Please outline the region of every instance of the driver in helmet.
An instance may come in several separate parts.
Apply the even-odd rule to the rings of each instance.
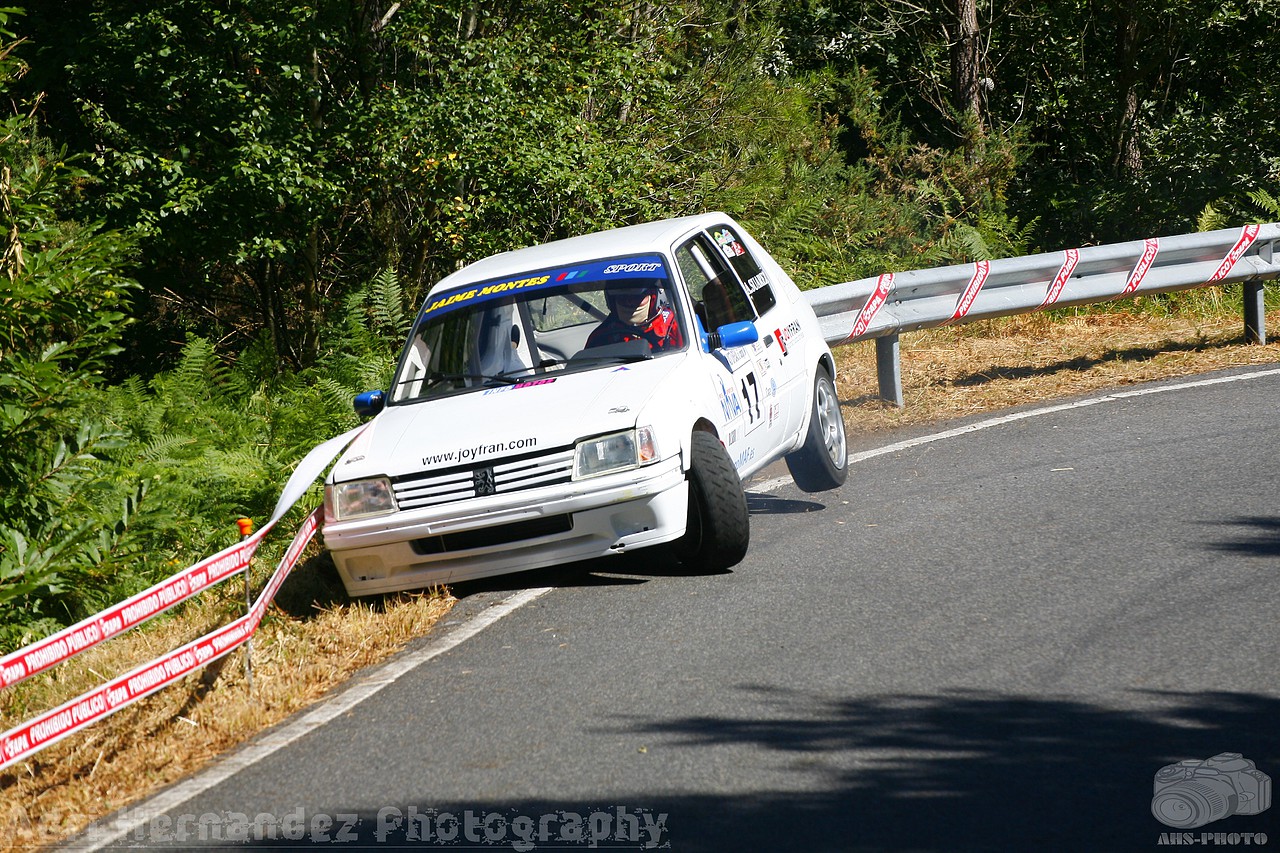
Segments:
[[[659,306],[660,287],[657,281],[625,281],[610,285],[604,294],[611,314],[589,336],[586,344],[588,348],[645,339],[653,352],[681,348],[684,342],[674,311],[669,307]]]

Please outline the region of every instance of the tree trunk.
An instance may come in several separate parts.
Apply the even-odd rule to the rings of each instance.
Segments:
[[[459,34],[463,41],[468,41],[475,37],[479,26],[479,16],[480,10],[478,2],[473,2],[467,11],[460,16],[459,29]]]
[[[5,272],[11,283],[22,273],[24,265],[23,250],[20,233],[16,221],[12,221],[12,213],[10,200],[11,190],[11,170],[7,164],[0,168],[0,208],[6,221],[13,223],[6,238],[3,252],[0,256],[0,270]]]
[[[975,0],[952,0],[957,29],[955,37],[950,46],[950,54],[953,101],[958,113],[970,115],[979,134],[983,128],[981,97],[981,64],[980,35]]]
[[[1143,170],[1137,128],[1139,102],[1141,33],[1139,23],[1139,13],[1135,0],[1129,0],[1120,12],[1117,58],[1120,90],[1118,97],[1119,110],[1116,123],[1116,139],[1112,163],[1113,172],[1120,177],[1136,176]]]

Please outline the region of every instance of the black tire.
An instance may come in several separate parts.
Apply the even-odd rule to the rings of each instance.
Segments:
[[[699,431],[692,434],[691,467],[688,474],[689,488],[689,507],[686,533],[676,544],[675,554],[683,563],[712,571],[721,571],[737,564],[745,557],[749,544],[749,516],[744,492],[738,475],[726,450],[714,435]]]
[[[847,475],[847,447],[844,423],[832,378],[826,367],[821,365],[817,369],[814,383],[813,406],[808,432],[803,447],[784,457],[795,484],[805,492],[817,492],[836,488],[845,482]]]

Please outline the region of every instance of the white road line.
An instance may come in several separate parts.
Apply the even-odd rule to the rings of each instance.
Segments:
[[[1280,375],[1280,368],[1247,373],[1111,393],[1103,396],[1007,414],[948,430],[902,441],[896,443],[850,455],[846,464],[851,465],[877,457],[907,450],[918,446],[956,437],[1021,420],[1130,398]],[[792,482],[791,477],[779,477],[750,488],[750,492],[761,493],[773,491]]]
[[[149,825],[152,818],[172,810],[241,771],[265,759],[381,691],[385,687],[430,660],[454,648],[507,615],[551,591],[550,587],[523,590],[503,600],[461,625],[452,628],[420,650],[389,662],[326,702],[223,759],[207,769],[153,797],[94,824],[68,847],[92,852],[113,843],[139,828]],[[1280,368],[1132,390],[999,416],[961,427],[895,443],[848,456],[848,465],[923,445],[1030,418],[1135,397],[1280,375]],[[751,493],[767,493],[792,482],[790,477],[779,477],[750,488]]]
[[[521,591],[495,604],[464,623],[448,630],[421,650],[399,657],[380,667],[335,697],[319,705],[299,718],[272,731],[247,747],[237,750],[211,767],[133,807],[127,807],[117,814],[91,825],[80,838],[72,841],[67,847],[79,850],[94,851],[118,841],[131,832],[149,825],[152,818],[168,812],[229,778],[241,770],[256,764],[354,707],[426,662],[456,647],[507,615],[551,591],[551,586]]]

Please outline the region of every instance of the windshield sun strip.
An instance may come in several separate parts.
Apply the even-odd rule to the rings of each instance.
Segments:
[[[502,297],[571,284],[578,280],[618,280],[636,278],[662,278],[669,281],[670,277],[665,258],[656,252],[589,261],[579,264],[550,268],[515,277],[505,277],[466,285],[428,297],[419,316],[419,323],[428,318],[434,318],[452,310]]]

